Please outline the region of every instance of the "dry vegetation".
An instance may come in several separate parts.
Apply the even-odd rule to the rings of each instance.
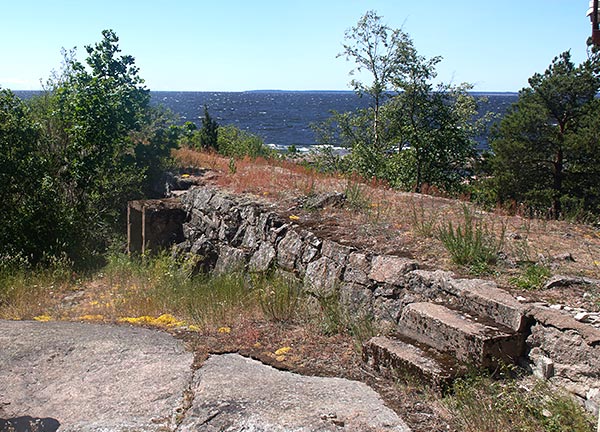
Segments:
[[[528,270],[533,265],[547,269],[548,273],[600,279],[600,230],[591,226],[569,222],[526,217],[499,209],[493,212],[482,211],[465,200],[445,198],[435,190],[423,195],[396,191],[379,184],[373,184],[359,179],[318,173],[292,161],[248,159],[234,161],[235,169],[231,169],[231,160],[212,153],[203,153],[182,149],[175,153],[181,166],[210,169],[201,181],[239,193],[250,193],[276,204],[284,215],[300,216],[295,222],[339,242],[378,252],[412,257],[420,262],[422,267],[448,269],[460,275],[493,278],[504,288],[529,299],[597,310],[600,306],[600,293],[593,287],[581,287],[555,288],[547,290],[532,290],[534,284],[527,284]],[[465,206],[479,226],[494,237],[500,246],[500,259],[495,266],[481,268],[456,265],[438,237],[439,230],[450,222],[457,226],[464,222]],[[347,193],[347,204],[342,208],[328,208],[318,211],[302,208],[298,204],[300,197],[335,191]],[[519,284],[514,281],[524,277],[526,283]]]

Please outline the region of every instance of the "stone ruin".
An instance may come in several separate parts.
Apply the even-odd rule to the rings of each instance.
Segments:
[[[543,304],[523,303],[489,280],[456,278],[451,272],[420,269],[417,261],[396,256],[375,254],[319,237],[290,220],[279,216],[273,206],[255,197],[228,194],[212,187],[195,187],[173,199],[131,202],[128,213],[129,252],[135,253],[172,245],[176,252],[201,255],[202,270],[219,273],[233,271],[265,272],[275,268],[289,273],[303,281],[304,289],[317,296],[335,293],[353,313],[374,318],[378,324],[386,327],[388,336],[374,337],[363,346],[364,362],[383,375],[410,372],[428,381],[441,391],[469,365],[491,368],[502,362],[517,364],[527,368],[540,378],[549,380],[571,392],[592,412],[598,416],[600,400],[600,330]]]

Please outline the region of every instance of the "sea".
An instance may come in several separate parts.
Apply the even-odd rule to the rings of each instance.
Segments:
[[[151,91],[151,102],[156,105],[162,105],[176,113],[180,124],[190,121],[199,125],[204,114],[204,105],[213,119],[222,125],[232,124],[242,129],[259,136],[271,147],[284,150],[293,145],[300,151],[308,151],[318,144],[312,126],[327,119],[332,111],[345,112],[369,106],[368,97],[360,97],[352,91],[277,91],[266,90],[262,91],[229,92]],[[497,122],[505,113],[509,106],[518,99],[517,93],[473,93],[474,96],[486,100],[480,104],[480,116],[490,112],[496,114]],[[488,146],[486,134],[477,138],[479,148],[484,149]],[[38,93],[32,91],[14,91],[20,98],[27,98]]]

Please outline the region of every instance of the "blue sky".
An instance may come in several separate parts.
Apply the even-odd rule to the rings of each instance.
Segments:
[[[592,30],[586,14],[588,0],[502,0],[493,2],[481,0],[294,0],[105,0],[101,1],[73,0],[0,0],[1,23],[0,34],[0,87],[15,89],[40,89],[40,79],[44,80],[61,65],[61,48],[77,47],[80,59],[84,57],[84,46],[100,40],[102,29],[111,28],[117,32],[123,52],[134,56],[148,87],[154,90],[235,91],[266,89],[299,90],[348,90],[350,63],[336,56],[342,49],[344,31],[355,24],[367,10],[376,10],[390,27],[403,29],[410,34],[419,53],[428,57],[439,55],[445,59],[438,66],[438,80],[455,83],[470,82],[480,91],[517,91],[527,85],[527,80],[534,72],[542,72],[556,55],[570,48],[575,62],[581,62],[586,56],[585,42]]]

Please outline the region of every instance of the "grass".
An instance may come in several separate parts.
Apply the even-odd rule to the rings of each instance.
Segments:
[[[502,250],[504,234],[503,232],[498,239],[487,224],[481,222],[474,218],[470,209],[465,205],[463,209],[463,219],[460,223],[455,225],[451,221],[442,226],[438,230],[438,237],[450,254],[452,261],[456,264],[464,266],[470,266],[474,269],[484,269],[495,264],[498,257],[498,253]]]
[[[510,278],[509,281],[512,285],[520,289],[527,290],[536,290],[542,288],[552,274],[549,268],[541,264],[527,263],[519,276]]]
[[[455,429],[466,432],[593,432],[595,428],[595,420],[569,396],[541,381],[534,381],[525,385],[523,381],[511,378],[496,380],[484,375],[474,375],[456,381],[453,388],[453,394],[445,399],[445,403],[453,417]]]

